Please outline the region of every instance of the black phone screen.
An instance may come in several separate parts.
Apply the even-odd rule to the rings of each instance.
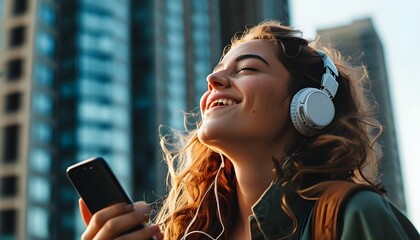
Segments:
[[[121,186],[104,159],[100,158],[92,158],[94,159],[89,159],[74,165],[68,168],[67,174],[80,196],[85,202],[92,214],[103,208],[119,202],[133,203]]]

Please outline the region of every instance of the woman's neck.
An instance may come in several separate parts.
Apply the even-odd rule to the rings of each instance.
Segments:
[[[251,213],[251,208],[257,201],[268,187],[274,178],[273,168],[273,164],[265,164],[261,163],[253,166],[249,166],[245,168],[239,166],[235,167],[236,178],[237,180],[237,195],[241,212],[247,213],[246,212],[241,209],[247,210],[249,214],[247,216]]]
[[[269,157],[260,155],[255,159],[247,159],[243,158],[239,161],[238,159],[230,160],[234,166],[237,184],[236,185],[236,190],[238,205],[238,215],[235,220],[234,228],[232,234],[237,237],[233,239],[247,239],[250,238],[249,217],[252,213],[252,207],[258,200],[269,186],[274,178],[272,156]],[[246,156],[250,158],[250,155]],[[243,237],[247,235],[247,238]]]
[[[280,161],[284,160],[285,154],[286,144],[284,139],[289,139],[291,142],[292,137],[284,138],[270,144],[266,143],[262,144],[248,144],[243,142],[235,147],[234,143],[230,146],[227,144],[220,148],[221,152],[230,160],[234,167],[237,182],[236,186],[236,190],[238,205],[238,216],[236,216],[234,235],[243,236],[240,231],[250,238],[250,234],[249,217],[252,213],[252,207],[261,197],[275,178],[275,174],[273,160]]]

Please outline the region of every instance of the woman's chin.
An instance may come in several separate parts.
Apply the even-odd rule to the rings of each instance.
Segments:
[[[210,131],[206,128],[201,127],[198,131],[198,134],[197,135],[200,142],[206,145],[208,144],[206,144],[209,140],[210,142],[211,136],[211,131]]]
[[[198,133],[197,135],[200,142],[207,146],[211,147],[218,142],[220,142],[220,139],[223,139],[222,133],[217,129],[209,128],[205,127],[201,127],[198,131]]]

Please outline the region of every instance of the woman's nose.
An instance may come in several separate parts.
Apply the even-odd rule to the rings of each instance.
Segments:
[[[215,89],[219,89],[226,88],[230,86],[230,81],[227,75],[222,72],[224,71],[219,71],[209,74],[207,77],[208,86],[208,90],[211,91]]]

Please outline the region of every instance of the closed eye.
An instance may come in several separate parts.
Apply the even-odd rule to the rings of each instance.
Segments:
[[[244,66],[240,68],[238,72],[238,73],[244,71],[254,71],[254,72],[258,70],[256,69],[248,66]]]

